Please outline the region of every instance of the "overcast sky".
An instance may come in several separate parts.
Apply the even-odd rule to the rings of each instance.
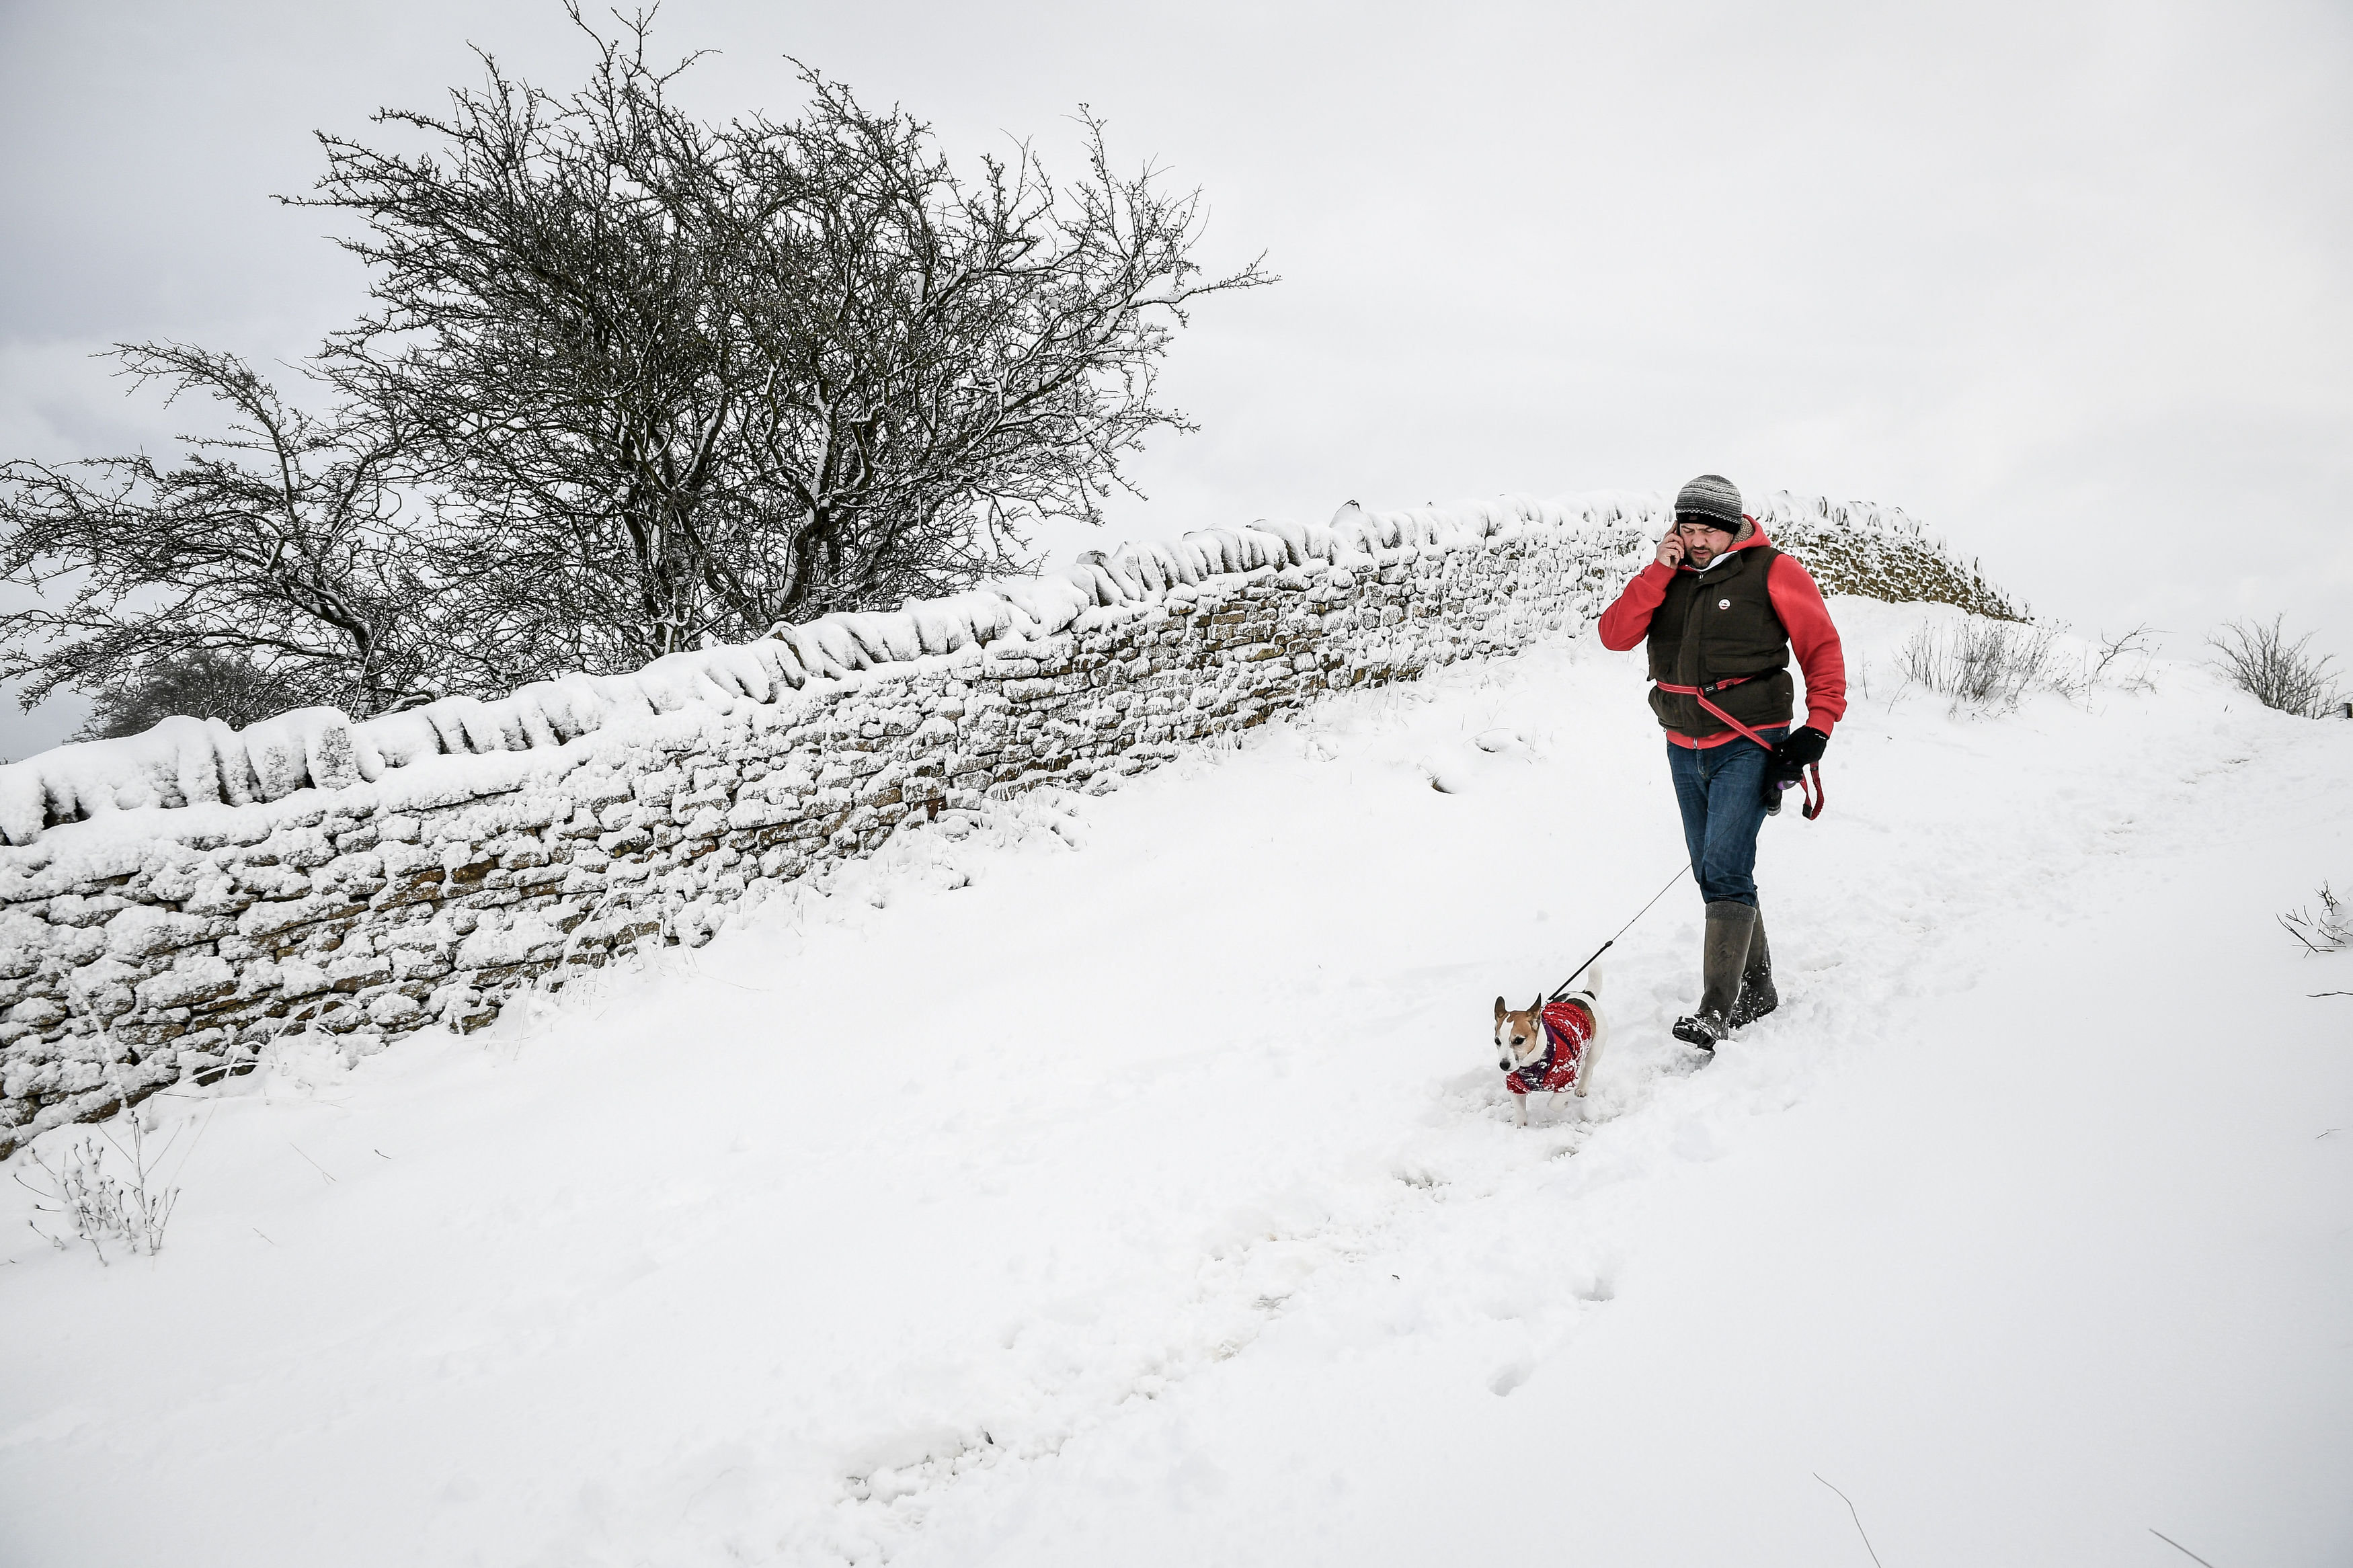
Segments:
[[[1386,506],[1502,492],[1668,488],[1711,469],[1743,486],[1900,503],[2050,616],[2085,630],[2153,621],[2186,653],[2223,619],[2278,613],[2353,663],[2353,6],[2334,3],[1724,5],[891,4],[671,0],[659,37],[722,51],[691,74],[691,99],[715,115],[798,100],[786,52],[930,121],[960,158],[1024,137],[1068,165],[1081,102],[1109,118],[1115,156],[1155,160],[1208,196],[1212,263],[1266,254],[1280,286],[1206,304],[1175,351],[1166,384],[1203,432],[1160,438],[1134,470],[1151,501],[1119,503],[1102,545],[1263,516],[1324,517],[1348,498]],[[573,86],[587,59],[554,0],[252,2],[0,0],[0,455],[58,458],[144,446],[163,453],[180,422],[89,357],[111,341],[168,337],[292,362],[357,309],[363,279],[312,213],[275,205],[320,173],[314,129],[364,134],[377,105],[427,106],[478,72],[470,42],[543,86]],[[58,740],[76,714],[0,715],[0,755]]]

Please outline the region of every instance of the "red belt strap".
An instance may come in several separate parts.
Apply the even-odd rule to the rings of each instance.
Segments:
[[[1709,693],[1745,682],[1753,677],[1735,677],[1717,681],[1704,688],[1657,682],[1658,689],[1672,694],[1693,696],[1703,709],[1769,752],[1775,750],[1773,743],[1710,700]],[[1801,815],[1809,821],[1818,818],[1827,801],[1820,781],[1818,763],[1808,764],[1799,781],[1803,801]]]

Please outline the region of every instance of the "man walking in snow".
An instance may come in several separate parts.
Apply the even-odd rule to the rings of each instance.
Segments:
[[[1654,561],[1633,579],[1599,621],[1599,639],[1611,651],[1626,651],[1647,640],[1651,705],[1666,734],[1668,758],[1694,873],[1705,903],[1702,995],[1697,1009],[1673,1025],[1674,1036],[1710,1053],[1728,1033],[1778,1005],[1754,879],[1757,837],[1768,810],[1778,810],[1780,787],[1821,756],[1831,729],[1845,710],[1845,674],[1841,643],[1820,590],[1799,560],[1776,550],[1755,520],[1743,514],[1738,489],[1720,475],[1702,475],[1683,487]],[[1788,667],[1793,650],[1805,679],[1807,723],[1792,731],[1793,684]],[[1768,751],[1707,710],[1701,696],[1771,744]]]

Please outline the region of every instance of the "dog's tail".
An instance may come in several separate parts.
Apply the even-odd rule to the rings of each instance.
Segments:
[[[1579,979],[1578,990],[1598,998],[1602,989],[1605,965],[1598,961],[1588,966]]]

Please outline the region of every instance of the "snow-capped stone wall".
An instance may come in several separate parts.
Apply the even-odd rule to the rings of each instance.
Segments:
[[[830,616],[749,644],[670,657],[630,675],[542,682],[495,702],[456,698],[364,723],[314,708],[238,731],[178,719],[132,739],[67,746],[0,770],[0,1156],[43,1127],[101,1114],[171,1083],[249,1070],[269,1041],[289,1028],[327,1029],[363,1050],[429,1023],[477,1028],[521,986],[547,985],[644,940],[702,942],[748,893],[869,852],[892,834],[1046,784],[1101,790],[1200,739],[1251,727],[1326,692],[1414,677],[1429,666],[1514,654],[1540,635],[1588,624],[1645,559],[1667,515],[1657,495],[1602,495],[1374,513],[1348,505],[1327,525],[1261,524],[1089,555],[1067,571],[880,614]],[[1760,514],[1776,541],[1825,564],[1826,590],[1871,592],[1873,563],[1912,574],[1895,597],[1934,596],[2006,615],[2008,604],[1899,512],[1772,497]]]

